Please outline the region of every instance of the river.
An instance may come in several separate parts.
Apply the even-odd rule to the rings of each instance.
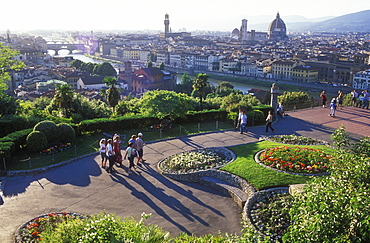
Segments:
[[[258,89],[262,89],[267,90],[268,88],[264,86],[258,86],[254,85],[252,86],[249,84],[245,84],[237,82],[233,82],[227,81],[234,86],[234,88],[241,91],[245,94],[249,93],[248,92],[248,90],[250,90],[253,88]],[[60,54],[62,55],[58,55],[55,57],[61,56],[71,56],[75,59],[81,60],[82,61],[86,63],[90,62],[93,63],[102,63],[102,61],[99,61],[86,56],[82,54]],[[208,80],[211,85],[217,86],[218,83],[222,82],[222,80],[218,80],[211,78],[208,79]],[[181,83],[181,80],[183,73],[178,73],[177,76],[177,83]],[[113,66],[115,66],[114,63]],[[193,78],[195,77],[190,77]]]

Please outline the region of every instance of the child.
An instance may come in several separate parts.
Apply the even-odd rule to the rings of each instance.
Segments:
[[[329,116],[334,117],[335,117],[336,105],[337,107],[336,103],[336,99],[334,97],[331,101],[330,106],[330,112]]]

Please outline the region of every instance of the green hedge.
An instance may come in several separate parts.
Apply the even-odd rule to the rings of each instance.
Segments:
[[[129,129],[139,127],[148,127],[159,122],[158,118],[152,117],[147,117],[140,115],[135,115],[128,117],[106,118],[101,118],[89,120],[85,120],[78,124],[77,129],[78,130],[76,134],[80,134],[86,132],[96,132],[101,131],[105,132],[121,130]]]
[[[23,146],[26,144],[26,140],[27,136],[32,130],[33,129],[26,129],[18,131],[9,134],[6,136],[2,138],[0,138],[0,154],[4,154],[2,155],[6,157],[4,158],[10,158],[11,154],[18,150]]]
[[[265,105],[261,104],[262,105],[254,106],[253,105],[253,110],[259,110],[263,112],[264,113],[264,117],[267,117],[269,111],[272,110],[273,112],[273,108],[269,105]]]
[[[184,117],[177,118],[176,117],[175,122],[179,124],[196,122],[211,121],[226,121],[228,118],[228,112],[222,109],[218,110],[211,110],[195,111],[191,111]]]

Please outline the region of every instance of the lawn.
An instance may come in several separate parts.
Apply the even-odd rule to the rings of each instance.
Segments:
[[[108,138],[107,134],[99,132],[97,133],[86,133],[76,139],[76,143],[69,149],[65,151],[48,155],[30,152],[25,149],[18,151],[14,157],[6,163],[6,170],[28,170],[47,166],[55,164],[98,151],[100,138]],[[174,124],[171,129],[164,129],[162,132],[158,131],[150,131],[146,128],[140,128],[121,131],[109,132],[110,135],[117,133],[121,135],[121,140],[124,142],[122,146],[125,146],[125,142],[134,134],[138,134],[138,132],[142,132],[144,141],[146,142],[185,135],[189,135],[206,132],[230,129],[234,128],[232,122],[217,122],[214,121],[210,122],[192,123],[180,125]],[[0,170],[5,168],[2,162],[0,165]],[[126,139],[123,139],[124,135]]]
[[[254,187],[259,190],[280,186],[286,186],[292,184],[301,184],[305,183],[313,177],[308,176],[304,176],[292,175],[271,170],[262,166],[255,162],[254,157],[257,152],[263,149],[267,148],[271,148],[279,146],[282,146],[282,144],[273,142],[265,141],[260,142],[243,145],[229,147],[237,156],[235,161],[221,168],[223,170],[239,176],[243,178],[247,181]],[[335,150],[331,148],[324,145],[318,145],[312,146],[302,145],[299,147],[308,147],[313,148],[320,149],[329,154],[333,154]],[[289,146],[294,146],[292,145],[286,145]]]

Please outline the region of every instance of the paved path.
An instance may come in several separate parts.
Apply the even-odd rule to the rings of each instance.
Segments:
[[[181,232],[187,232],[199,235],[221,232],[240,233],[241,211],[231,198],[219,193],[213,189],[192,183],[179,182],[164,177],[156,171],[156,165],[162,159],[171,155],[196,148],[230,146],[248,143],[257,141],[261,135],[268,135],[263,126],[249,128],[248,134],[241,135],[236,131],[226,131],[203,134],[160,141],[148,144],[145,148],[145,157],[148,163],[135,174],[128,175],[125,168],[117,168],[117,173],[108,174],[99,167],[99,157],[95,155],[89,156],[73,163],[51,171],[32,176],[3,178],[3,196],[4,204],[0,206],[0,243],[12,242],[12,235],[21,224],[37,216],[50,212],[75,212],[85,214],[96,214],[104,210],[109,213],[115,213],[119,216],[124,217],[134,216],[137,220],[142,212],[152,213],[152,217],[148,219],[147,223],[156,224],[172,234],[177,235]],[[273,125],[276,134],[296,134],[330,141],[330,134],[343,123],[347,130],[351,131],[354,138],[359,138],[361,134],[368,134],[369,111],[356,108],[345,108],[337,113],[337,118],[327,117],[328,109],[316,108],[291,113],[288,117],[279,121]]]

